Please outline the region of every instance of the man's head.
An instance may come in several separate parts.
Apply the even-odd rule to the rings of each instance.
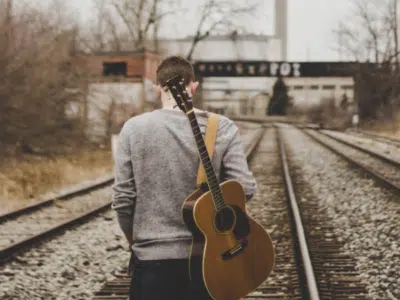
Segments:
[[[194,82],[195,78],[193,68],[189,61],[179,56],[169,56],[162,61],[158,67],[156,72],[157,78],[157,92],[160,96],[162,88],[166,84],[167,80],[177,75],[179,75],[183,77],[185,85],[190,91],[193,95],[198,85],[198,82]]]

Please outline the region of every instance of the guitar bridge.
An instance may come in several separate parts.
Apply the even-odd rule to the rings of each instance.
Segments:
[[[248,244],[247,238],[240,243],[240,244],[235,247],[228,250],[222,253],[221,256],[223,260],[227,260],[231,259],[235,256],[239,254],[244,251],[245,247],[246,248]]]

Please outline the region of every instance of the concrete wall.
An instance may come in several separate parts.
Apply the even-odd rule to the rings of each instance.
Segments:
[[[354,81],[352,77],[321,77],[317,78],[288,78],[284,79],[289,91],[288,92],[294,99],[294,105],[299,106],[310,106],[319,103],[324,98],[334,98],[337,104],[342,99],[343,93],[347,96],[349,103],[354,102]]]
[[[248,115],[258,117],[264,117],[266,114],[266,110],[270,100],[270,95],[266,93],[258,93],[250,97],[246,96],[238,97],[228,98],[221,100],[214,99],[205,101],[205,109],[209,111],[235,116],[242,115]]]
[[[269,104],[270,99],[270,95],[266,93],[260,93],[255,96],[248,99],[247,104],[246,111],[247,109],[247,114],[252,116],[261,117],[266,116],[267,108]]]
[[[96,53],[92,55],[83,54],[79,54],[74,57],[76,63],[85,68],[90,77],[90,83],[87,90],[87,112],[84,104],[77,104],[67,108],[67,112],[72,118],[78,116],[87,120],[86,135],[93,141],[101,142],[112,133],[120,130],[123,123],[133,115],[137,114],[150,109],[157,101],[152,84],[156,79],[156,70],[160,61],[160,55],[147,50],[145,51],[118,52],[116,53],[110,52]],[[126,62],[127,70],[126,76],[103,76],[103,63]]]
[[[140,83],[126,83],[117,82],[113,83],[93,83],[89,85],[88,92],[88,122],[86,130],[87,136],[93,141],[102,141],[110,135],[114,131],[119,131],[121,125],[133,115],[139,112],[142,104],[143,94],[143,85]]]

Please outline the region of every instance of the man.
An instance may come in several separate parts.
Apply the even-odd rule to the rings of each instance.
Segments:
[[[204,291],[198,288],[201,284],[197,282],[190,282],[188,274],[188,261],[191,244],[191,234],[185,225],[181,213],[181,207],[186,197],[196,189],[197,173],[200,161],[194,137],[187,116],[176,105],[176,101],[162,89],[168,79],[178,74],[183,77],[189,94],[193,95],[199,83],[194,81],[194,69],[187,60],[177,56],[172,56],[163,60],[157,70],[157,93],[161,98],[162,108],[130,118],[124,125],[121,131],[115,157],[115,183],[113,187],[113,202],[112,207],[117,213],[119,225],[125,235],[134,254],[135,260],[131,285],[130,297],[135,300],[172,299],[210,299]],[[235,178],[242,183],[248,200],[254,195],[257,186],[252,173],[249,169],[237,126],[227,118],[221,115],[212,161],[215,171],[220,182]],[[199,125],[204,136],[208,113],[194,109]]]

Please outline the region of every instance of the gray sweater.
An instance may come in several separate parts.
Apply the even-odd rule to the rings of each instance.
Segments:
[[[184,224],[181,213],[181,206],[186,197],[196,189],[197,174],[200,161],[196,145],[189,121],[184,113],[178,109],[161,109],[133,117],[126,122],[121,130],[115,156],[115,182],[113,186],[112,207],[117,213],[119,225],[126,236],[131,236],[134,242],[132,248],[136,256],[142,260],[175,259],[188,258],[191,244],[191,233]],[[235,179],[242,183],[248,200],[255,193],[257,186],[252,173],[249,169],[245,155],[243,146],[236,124],[222,115],[219,122],[218,133],[212,162],[219,182]],[[204,138],[207,119],[207,114],[203,111],[195,113]]]

